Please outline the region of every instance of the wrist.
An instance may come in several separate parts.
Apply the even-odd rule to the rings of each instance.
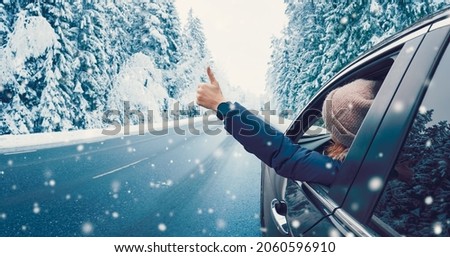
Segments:
[[[217,107],[216,115],[220,120],[224,120],[228,113],[230,111],[234,109],[234,105],[232,102],[228,101],[222,101]]]
[[[217,102],[213,107],[213,109],[216,113],[218,109],[218,108],[221,103],[228,102],[224,99],[222,98],[218,101]]]

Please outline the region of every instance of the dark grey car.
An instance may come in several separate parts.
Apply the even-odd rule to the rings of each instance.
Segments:
[[[266,236],[421,236],[450,236],[450,28],[450,9],[446,9],[379,44],[346,67],[327,84],[300,113],[286,131],[288,137],[304,147],[322,152],[330,142],[330,136],[323,130],[320,110],[327,94],[332,90],[357,78],[364,78],[383,81],[381,88],[354,141],[335,181],[328,188],[322,185],[289,180],[279,176],[269,167],[262,163],[261,198],[261,225]]]

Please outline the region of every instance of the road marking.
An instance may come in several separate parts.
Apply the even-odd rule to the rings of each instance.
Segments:
[[[150,158],[148,157],[143,159],[142,159],[132,163],[126,165],[121,167],[107,172],[93,177],[93,179],[95,179],[111,174],[124,169],[137,164]]]
[[[4,155],[13,155],[27,153],[36,152],[36,150],[25,150],[23,151],[12,152],[4,153]]]

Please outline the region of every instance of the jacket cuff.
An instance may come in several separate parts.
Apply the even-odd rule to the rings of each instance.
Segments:
[[[230,111],[234,109],[234,104],[228,101],[227,102],[223,102],[218,105],[216,115],[220,120],[224,120],[224,119],[228,113]]]

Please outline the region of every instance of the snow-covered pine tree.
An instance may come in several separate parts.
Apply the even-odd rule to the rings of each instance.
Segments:
[[[292,110],[296,112],[303,108],[315,93],[338,71],[364,51],[388,36],[410,25],[419,19],[444,7],[449,1],[429,1],[402,3],[395,1],[388,1],[380,2],[376,1],[350,2],[341,0],[327,3],[319,1],[301,1],[285,0],[289,21],[280,39],[273,41],[273,52],[271,62],[272,67],[268,70],[267,79],[267,88],[273,92],[272,100],[277,103],[277,110]]]
[[[172,93],[180,100],[180,105],[183,110],[187,110],[186,116],[194,116],[199,114],[199,107],[193,104],[195,97],[195,87],[200,83],[209,81],[206,74],[206,67],[209,65],[213,65],[212,58],[206,43],[206,37],[203,30],[203,26],[199,18],[195,17],[191,8],[188,14],[185,26],[184,25],[183,32],[182,57],[178,65],[177,76],[174,80],[176,82],[174,86],[169,88]]]
[[[110,37],[107,33],[106,28],[108,21],[102,4],[94,1],[76,2],[75,9],[79,16],[77,27],[78,31],[77,40],[78,51],[75,63],[75,85],[83,95],[87,102],[87,115],[84,116],[84,124],[80,124],[86,128],[93,128],[101,126],[101,113],[105,108],[109,91],[111,87],[111,79],[109,57],[110,54],[114,54],[108,49]]]
[[[157,68],[167,70],[172,69],[179,60],[180,54],[178,50],[181,40],[181,32],[179,19],[172,2],[169,0],[159,0],[143,1],[135,0],[131,6],[133,15],[132,23],[133,39],[133,53],[141,52],[154,58],[155,62]]]
[[[201,25],[197,19],[191,19],[199,24],[198,31],[193,33],[198,39],[186,40],[181,32],[180,21],[172,0],[128,1],[79,1],[69,2],[60,0],[50,1],[25,1],[11,0],[0,3],[1,22],[0,31],[2,43],[0,47],[0,108],[0,134],[12,133],[16,134],[45,131],[91,128],[104,126],[101,117],[106,108],[112,108],[113,104],[127,99],[134,102],[139,111],[150,107],[158,113],[163,106],[166,110],[176,99],[188,103],[195,99],[195,86],[197,82],[206,80],[205,67],[202,63],[210,59],[202,32]],[[195,50],[188,53],[184,50],[182,41],[196,44]],[[225,79],[221,80],[224,88],[229,86]]]

